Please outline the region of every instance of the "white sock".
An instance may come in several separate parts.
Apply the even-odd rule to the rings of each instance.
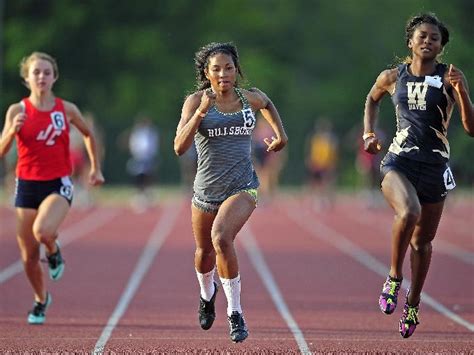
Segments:
[[[196,269],[196,273],[200,287],[200,294],[203,299],[207,301],[211,299],[214,294],[215,290],[214,280],[215,266],[210,272],[203,274],[199,272]]]
[[[240,277],[240,273],[236,278],[230,279],[220,278],[227,300],[228,305],[227,308],[227,315],[230,316],[234,310],[238,312],[242,313],[240,301],[241,287]]]

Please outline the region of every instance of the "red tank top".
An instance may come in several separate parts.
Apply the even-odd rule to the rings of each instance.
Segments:
[[[28,180],[38,180],[40,181],[51,180],[61,177],[70,175],[72,171],[69,148],[69,124],[67,120],[63,102],[60,98],[55,98],[55,105],[51,111],[41,111],[34,107],[28,98],[24,98],[22,102],[26,119],[24,124],[16,135],[17,146],[18,150],[18,159],[16,173],[18,178]]]

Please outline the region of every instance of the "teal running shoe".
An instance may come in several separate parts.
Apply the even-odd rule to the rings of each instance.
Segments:
[[[51,303],[52,302],[52,298],[48,291],[46,296],[46,300],[45,303],[35,302],[34,305],[33,309],[28,313],[28,323],[34,325],[40,325],[44,323],[45,321],[45,314],[47,309]]]
[[[49,270],[49,275],[51,280],[56,281],[58,281],[62,276],[63,275],[65,266],[64,261],[61,254],[60,247],[59,243],[56,240],[57,251],[56,253],[49,255],[46,256]]]

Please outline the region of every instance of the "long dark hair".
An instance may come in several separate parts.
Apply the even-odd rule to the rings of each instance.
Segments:
[[[218,53],[222,53],[231,56],[231,57],[239,75],[243,80],[243,76],[244,78],[239,62],[239,58],[237,49],[234,44],[230,42],[226,43],[219,43],[213,42],[204,46],[198,50],[195,54],[196,85],[197,90],[203,90],[211,87],[210,83],[205,74],[205,70],[208,66],[210,57]]]

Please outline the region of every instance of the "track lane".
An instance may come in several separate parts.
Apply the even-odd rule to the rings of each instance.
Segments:
[[[290,352],[297,353],[298,347],[286,324],[279,315],[240,242],[236,243],[240,263],[242,282],[242,304],[245,318],[249,327],[249,337],[244,343],[234,344],[229,339],[226,315],[226,302],[222,287],[219,288],[216,304],[217,318],[212,328],[208,331],[201,330],[198,323],[197,316],[199,289],[195,274],[193,261],[194,253],[194,242],[190,224],[191,218],[189,206],[182,215],[179,223],[173,230],[170,237],[166,240],[158,256],[143,281],[127,311],[109,340],[107,349],[122,352],[131,351],[171,353],[220,353],[241,354],[247,352],[260,352],[275,353]],[[236,239],[244,237],[240,233]]]
[[[91,352],[118,298],[151,229],[161,214],[160,210],[151,211],[146,215],[136,215],[125,209],[119,209],[119,214],[107,223],[85,237],[77,240],[73,246],[64,248],[64,255],[67,268],[63,278],[57,283],[48,282],[48,287],[53,296],[53,303],[48,311],[46,324],[42,326],[29,326],[26,322],[26,311],[31,305],[31,291],[24,277],[15,277],[0,288],[7,307],[2,307],[0,326],[1,341],[0,350],[33,351],[82,351]]]
[[[458,343],[450,343],[455,339],[460,339],[460,345],[464,341],[466,334],[473,334],[464,327],[461,327],[437,312],[434,312],[425,306],[422,309],[421,315],[424,326],[418,328],[415,339],[427,351],[431,351],[445,347],[446,351],[453,351],[453,349],[462,349],[464,352],[466,348],[466,341],[463,348],[456,347]],[[332,228],[326,226],[324,219],[320,216],[302,216],[294,213],[299,202],[294,204],[287,204],[288,215],[293,214],[293,219],[303,226],[320,241],[325,241],[332,243],[340,244],[338,248],[343,248],[348,255],[353,254],[350,245],[340,238],[340,234],[334,233]],[[373,299],[373,308],[377,309],[377,313],[380,314],[376,323],[372,323],[368,318],[369,314],[365,312],[360,315],[359,319],[363,318],[365,323],[378,325],[376,334],[381,334],[380,332],[383,328],[381,323],[384,319],[392,319],[395,325],[393,333],[399,336],[395,329],[398,318],[389,317],[382,315],[378,309],[376,301],[383,280],[379,280],[376,285],[366,285],[373,288],[372,296],[365,296]],[[340,227],[345,225],[351,232],[351,242],[354,242],[353,238],[357,238],[357,242],[363,239],[367,239],[367,235],[361,230],[347,223],[343,218],[339,218],[336,225]],[[352,293],[352,287],[357,283],[361,283],[360,276],[347,284]],[[410,343],[402,341],[400,351],[404,349],[410,350]],[[431,334],[425,338],[423,334],[429,334],[429,331],[437,335],[435,340]],[[367,257],[361,255],[362,259],[360,261],[363,263],[367,262]],[[374,266],[379,269],[384,266],[376,261],[379,265]],[[384,343],[387,339],[387,336],[382,336]],[[350,257],[356,258],[357,253]],[[323,233],[326,235],[318,235],[318,233]],[[342,215],[333,214],[340,217]],[[428,297],[424,297],[426,302]]]
[[[373,229],[350,223],[341,211],[320,214],[302,207],[302,200],[281,199],[266,207],[259,207],[248,224],[286,304],[311,350],[316,352],[331,351],[335,353],[406,351],[450,353],[474,348],[472,333],[424,305],[421,311],[421,324],[412,338],[403,341],[398,334],[397,327],[400,308],[394,316],[386,316],[379,312],[376,302],[382,281],[381,277],[335,247],[331,241],[320,238],[315,223],[308,229],[287,216],[287,208],[293,209],[308,221],[315,220],[344,235],[381,261],[389,255],[387,238],[380,236],[375,242]],[[245,317],[250,329],[250,337],[242,344],[232,344],[228,337],[228,326],[225,317],[225,296],[220,288],[216,304],[217,318],[212,330],[202,332],[197,322],[198,286],[193,267],[194,242],[192,238],[189,208],[185,208],[171,234],[165,241],[107,343],[106,351],[188,352],[240,354],[245,351],[256,353],[298,353],[299,349],[294,337],[254,268],[242,241],[244,234],[239,234],[237,242],[242,279],[242,301]],[[163,212],[161,208],[137,215],[126,210],[91,235],[77,240],[65,249],[68,267],[64,280],[54,286],[53,305],[48,314],[47,324],[42,327],[26,326],[26,315],[19,311],[31,305],[31,292],[24,279],[18,276],[1,286],[0,352],[6,349],[56,351],[62,349],[91,352],[119,300],[152,230]],[[460,264],[472,271],[470,267],[446,255],[434,257],[431,271],[436,269],[443,281],[443,287],[427,291],[444,304],[458,286],[450,268]],[[456,296],[462,316],[471,312],[473,293],[470,289],[464,291],[465,301]]]

